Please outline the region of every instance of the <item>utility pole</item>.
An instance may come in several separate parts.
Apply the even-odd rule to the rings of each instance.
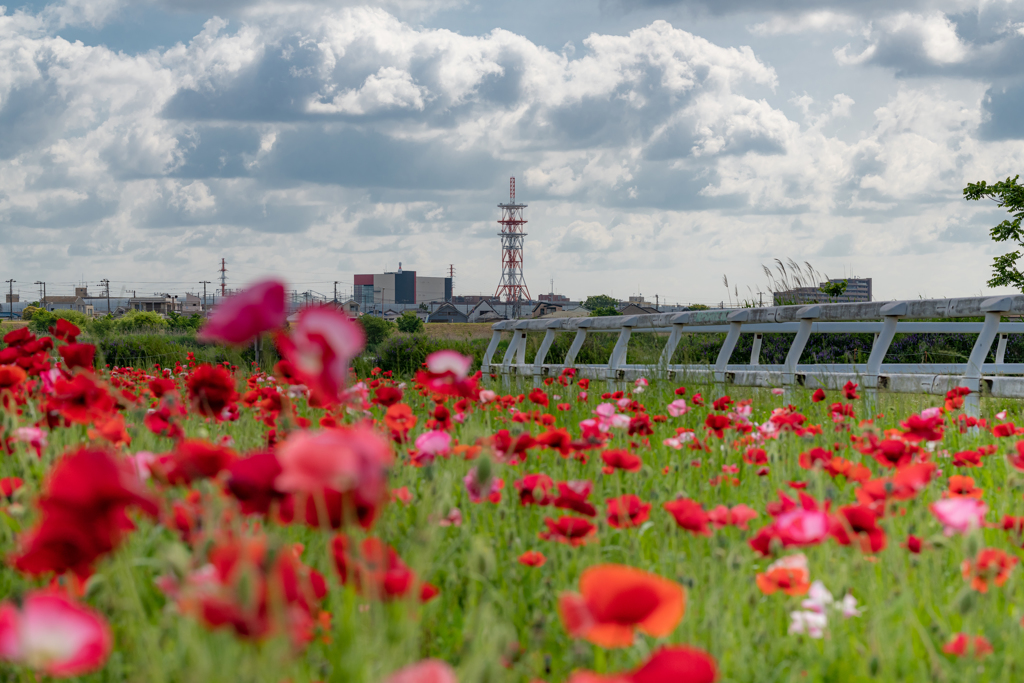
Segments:
[[[337,291],[337,286],[339,283],[339,281],[334,281],[334,304],[336,308],[338,302]]]
[[[13,279],[9,279],[7,282],[10,286],[9,302],[10,304],[10,319],[12,320],[14,319],[13,310],[13,283],[17,281]]]
[[[42,297],[40,302],[44,311],[46,308],[46,303],[45,299],[46,299],[45,287],[46,283],[42,281],[37,281],[32,284],[42,285]]]
[[[203,307],[204,315],[208,312],[207,304],[207,300],[206,285],[211,283],[209,281],[202,281],[201,283],[203,286]]]
[[[105,279],[100,282],[105,285],[106,292],[107,306],[108,310],[107,312],[109,316],[111,314],[109,280]]]
[[[221,275],[221,290],[222,298],[226,297],[226,271],[227,273],[226,264],[226,260],[222,257],[222,268],[220,269]]]
[[[660,312],[659,307],[660,307],[660,303],[659,296],[658,294],[655,295],[656,301],[656,307],[655,305],[656,310]]]

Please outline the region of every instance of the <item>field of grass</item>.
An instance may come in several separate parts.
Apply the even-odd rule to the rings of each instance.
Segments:
[[[55,465],[84,444],[122,459],[142,452],[182,459],[183,439],[159,435],[143,422],[151,410],[165,405],[154,396],[145,373],[102,374],[94,381],[107,392],[127,390],[137,401],[124,400],[125,434],[114,437],[100,424],[47,425],[45,415],[65,408],[39,385],[16,385],[1,422],[8,454],[0,460],[0,479],[24,481],[9,497],[0,496],[0,541],[10,562],[0,569],[0,592],[11,604],[48,583],[101,614],[113,633],[113,651],[95,671],[80,676],[86,681],[323,681],[376,683],[407,664],[433,657],[452,664],[460,681],[566,681],[583,669],[605,675],[634,669],[664,644],[685,644],[711,653],[722,681],[1017,681],[1024,676],[1021,650],[1024,591],[1020,568],[1024,478],[1014,466],[1021,404],[1007,400],[983,399],[984,424],[966,428],[956,407],[935,397],[882,395],[877,406],[833,391],[822,401],[798,392],[789,408],[770,390],[730,390],[732,402],[712,407],[722,388],[653,382],[645,387],[580,386],[571,378],[538,388],[482,382],[498,398],[467,401],[419,390],[411,380],[363,377],[349,409],[325,412],[299,397],[290,402],[265,375],[250,379],[243,367],[234,381],[243,397],[236,420],[216,420],[199,414],[197,404],[177,421],[185,439],[226,446],[246,460],[295,436],[306,419],[313,434],[335,430],[321,419],[370,425],[385,437],[398,437],[382,405],[370,403],[382,389],[396,388],[416,419],[405,439],[389,440],[395,458],[387,479],[391,499],[370,528],[285,523],[276,502],[268,514],[243,514],[230,490],[234,459],[185,485],[154,476],[140,485],[161,507],[156,518],[130,512],[135,526],[112,552],[102,553],[87,577],[24,572],[14,566],[43,514],[38,502]],[[196,609],[206,598],[199,588],[187,590],[226,539],[256,539],[275,554],[291,552],[324,577],[328,591],[310,610],[305,627],[270,599],[270,632],[255,638]],[[644,569],[685,589],[683,618],[659,637],[638,632],[629,646],[610,648],[570,635],[558,607],[561,595],[577,590],[584,569],[609,563]],[[387,600],[350,580],[343,586],[331,548],[340,532],[354,545],[367,536],[386,541],[421,580],[436,586],[437,595],[421,605],[414,592]],[[820,602],[805,606],[808,595],[766,594],[759,579],[776,559],[804,554],[809,582],[820,581],[836,600],[855,599],[856,617]],[[775,522],[785,495],[799,507],[801,493],[828,517],[828,533],[799,544],[779,537],[757,552],[750,542]],[[985,525],[947,535],[930,505],[967,496],[985,502]],[[554,483],[588,482],[593,489],[574,506],[524,504],[526,493],[543,500],[543,490],[515,484],[531,474],[544,474]],[[984,569],[972,587],[962,566],[988,547],[1007,554],[1008,575]],[[539,437],[565,428],[565,451],[533,444],[515,461],[505,438]],[[550,525],[562,517],[588,521],[595,528],[580,544],[559,542]],[[233,576],[229,592],[232,604],[254,610],[258,573]],[[629,494],[648,506],[631,522],[609,515],[608,500]],[[426,458],[415,441],[430,431],[450,434],[450,451]],[[34,681],[37,661],[0,665],[0,681]],[[957,655],[949,644],[959,633],[983,637],[992,651]],[[758,513],[743,527],[728,523],[716,508],[742,505]],[[819,633],[795,633],[793,625],[820,607],[826,623]],[[641,464],[614,470],[602,455],[618,450],[638,456]],[[664,506],[680,499],[695,501],[682,527]],[[174,379],[176,390],[188,403],[193,366]],[[929,407],[930,430],[900,426]],[[906,460],[887,460],[877,442],[894,443]],[[529,550],[545,555],[540,567],[519,562]],[[870,514],[855,525],[843,511],[858,507]],[[907,472],[926,473],[912,488],[900,483]],[[592,432],[591,418],[606,422],[607,432]],[[679,674],[657,680],[694,681]],[[168,576],[184,583],[170,590]]]

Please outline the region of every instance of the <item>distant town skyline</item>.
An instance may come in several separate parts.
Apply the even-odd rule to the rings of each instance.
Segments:
[[[226,257],[232,288],[271,274],[283,277],[293,289],[331,293],[334,280],[351,285],[353,274],[405,267],[436,278],[455,265],[455,294],[490,294],[500,276],[499,203],[508,199],[508,176],[517,176],[517,198],[528,204],[523,272],[534,299],[550,286],[576,300],[592,294],[705,303],[750,298],[768,286],[760,267],[778,258],[809,262],[824,275],[873,277],[875,299],[968,296],[986,293],[992,257],[1005,251],[987,232],[1005,216],[992,204],[963,202],[961,191],[968,181],[1004,179],[1024,169],[1024,73],[1024,6],[1013,2],[780,0],[525,0],[514,5],[463,0],[392,0],[379,3],[264,0],[41,0],[8,5],[0,18],[0,269],[26,297],[44,280],[56,295],[108,278],[113,294],[200,291]]]

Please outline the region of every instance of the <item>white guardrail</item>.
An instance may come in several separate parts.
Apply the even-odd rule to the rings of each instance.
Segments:
[[[1008,334],[1024,334],[1024,323],[1002,322],[1004,316],[1024,315],[1024,295],[1007,296],[880,302],[822,304],[602,317],[516,320],[497,322],[482,362],[483,373],[497,373],[504,377],[532,377],[535,384],[567,367],[577,368],[578,376],[614,382],[632,380],[641,376],[710,381],[741,386],[793,388],[797,387],[835,389],[852,380],[873,394],[878,388],[893,392],[943,394],[955,386],[971,388],[964,407],[969,414],[978,414],[980,391],[995,397],[1024,398],[1024,363],[1004,363]],[[978,338],[966,363],[884,363],[885,356],[896,333],[978,333]],[[875,338],[867,364],[799,364],[799,360],[811,333],[874,333]],[[683,334],[727,333],[714,365],[674,365],[669,363]],[[632,333],[659,333],[669,335],[657,365],[626,364],[627,349]],[[575,364],[575,359],[588,334],[618,333],[617,341],[606,364]],[[759,360],[762,335],[770,332],[795,335],[782,365],[760,365]],[[548,362],[547,356],[557,332],[576,332],[574,340],[562,362]],[[741,334],[754,334],[750,363],[746,365],[728,364]],[[533,363],[526,363],[527,331],[545,331]],[[513,335],[500,363],[491,362],[505,330]],[[951,322],[933,320],[984,316],[984,322]],[[998,336],[995,364],[984,362]]]

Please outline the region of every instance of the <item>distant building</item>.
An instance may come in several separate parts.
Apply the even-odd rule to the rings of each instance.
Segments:
[[[175,301],[176,297],[166,294],[157,294],[152,296],[132,297],[129,301],[130,310],[146,312],[155,312],[165,316],[176,309]]]
[[[452,279],[448,277],[418,277],[416,271],[403,271],[399,263],[399,269],[394,272],[375,274],[358,274],[354,276],[354,298],[363,312],[379,311],[387,304],[414,304],[452,301]]]
[[[203,314],[203,306],[202,297],[191,293],[186,293],[185,298],[178,300],[178,310],[182,315],[187,316],[194,314]]]
[[[538,301],[544,302],[563,303],[567,303],[570,301],[568,297],[558,294],[551,293],[547,294],[541,294],[537,296]]]
[[[434,323],[440,322],[447,323],[464,323],[468,322],[469,318],[467,314],[460,311],[455,305],[446,302],[430,314],[427,319],[427,322]]]
[[[556,304],[542,299],[534,305],[530,318],[539,318],[562,310],[564,305]]]
[[[93,316],[94,310],[91,301],[88,302],[80,296],[46,296],[40,302],[47,311],[66,310],[73,310],[89,316]]]
[[[483,301],[492,301],[496,302],[500,300],[492,295],[461,295],[459,296],[453,296],[451,302],[455,304],[462,304],[475,305]]]
[[[811,287],[802,287],[773,293],[773,304],[777,306],[782,305],[796,305],[818,303],[868,302],[873,300],[872,295],[872,278],[839,278],[820,283],[819,288]],[[844,294],[831,297],[820,289],[830,283],[837,283],[845,281],[847,286]]]
[[[649,314],[658,313],[659,311],[653,307],[647,306],[642,306],[631,302],[619,311],[619,315],[628,315]]]
[[[468,322],[496,322],[504,319],[488,301],[480,301],[471,311],[468,315]]]

